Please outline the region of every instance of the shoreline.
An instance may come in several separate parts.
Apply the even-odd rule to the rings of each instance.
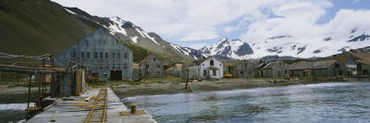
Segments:
[[[116,95],[121,99],[128,97],[144,95],[157,95],[166,94],[187,93],[198,92],[219,91],[226,90],[245,89],[267,87],[272,87],[293,85],[306,84],[322,83],[337,82],[370,82],[368,78],[363,79],[353,78],[319,78],[314,80],[306,78],[296,79],[298,78],[282,79],[261,78],[249,79],[237,79],[237,78],[214,80],[206,80],[194,82],[188,82],[193,91],[187,90],[185,88],[185,82],[173,81],[166,81],[166,78],[163,78],[162,81],[148,83],[142,82],[116,82],[110,86]],[[4,104],[15,103],[26,103],[27,99],[28,87],[9,87],[6,85],[0,85],[0,103]],[[38,87],[32,87],[31,95],[33,99],[37,97],[38,91]]]
[[[212,80],[206,80],[195,82],[188,82],[193,91],[187,90],[185,88],[185,82],[162,82],[147,84],[132,85],[123,83],[117,86],[111,87],[114,92],[122,99],[129,97],[147,95],[156,95],[167,94],[186,93],[199,92],[218,91],[228,90],[245,89],[257,88],[268,87],[273,87],[294,85],[307,84],[323,83],[338,82],[370,82],[368,79],[364,80],[360,80],[351,78],[339,78],[341,79],[336,78],[327,80],[327,78],[323,80],[319,79],[314,81],[305,79],[304,80],[300,79],[263,79],[257,78],[259,79],[222,79],[218,81]]]

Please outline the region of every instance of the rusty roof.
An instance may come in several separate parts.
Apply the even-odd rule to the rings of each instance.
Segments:
[[[362,64],[369,65],[370,65],[370,60],[356,60],[356,62],[358,62]]]
[[[302,61],[294,63],[288,67],[290,68],[288,69],[297,70],[312,69],[323,69],[328,68],[328,67],[338,61],[334,60],[326,60],[324,61],[316,61],[312,62]]]
[[[135,63],[133,63],[132,66],[133,69],[139,69],[139,64]]]
[[[342,63],[342,64],[346,64],[346,63],[349,59],[349,57],[348,57],[342,56],[344,57],[329,57],[324,59],[327,60],[336,60]]]
[[[175,66],[178,70],[182,70],[183,66],[183,64],[175,64]]]
[[[360,59],[363,59],[370,58],[370,53],[360,52],[347,51],[346,53],[350,54],[350,55]]]

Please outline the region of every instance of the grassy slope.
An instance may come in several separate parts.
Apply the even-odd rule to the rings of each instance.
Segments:
[[[58,4],[45,0],[0,0],[0,52],[3,52],[16,54],[37,55],[47,53],[53,53],[55,54],[60,52],[82,39],[88,34],[92,33],[95,29],[79,21],[72,16],[71,16]]]

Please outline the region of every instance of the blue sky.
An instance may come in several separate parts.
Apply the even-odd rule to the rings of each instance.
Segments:
[[[158,34],[167,41],[184,46],[198,49],[204,46],[208,46],[213,44],[225,37],[229,39],[240,39],[247,42],[263,40],[267,38],[282,35],[292,35],[297,36],[312,35],[306,30],[315,27],[315,34],[327,34],[336,27],[331,25],[344,25],[355,26],[361,24],[364,13],[370,15],[370,0],[78,0],[52,0],[64,6],[77,7],[93,15],[106,17],[117,16],[125,20],[130,21],[139,26],[148,32],[154,32]],[[340,19],[345,17],[350,14],[351,19]]]

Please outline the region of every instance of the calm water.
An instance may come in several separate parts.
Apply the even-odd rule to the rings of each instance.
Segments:
[[[130,97],[123,99],[124,103],[128,104],[132,103],[137,104],[138,108],[144,108],[159,122],[172,122],[176,123],[181,122],[370,122],[370,82],[366,83],[360,82],[355,82],[351,83],[326,83],[302,85],[294,85],[282,87],[276,87],[249,89],[241,90],[221,91],[209,92],[166,95],[142,96]]]

